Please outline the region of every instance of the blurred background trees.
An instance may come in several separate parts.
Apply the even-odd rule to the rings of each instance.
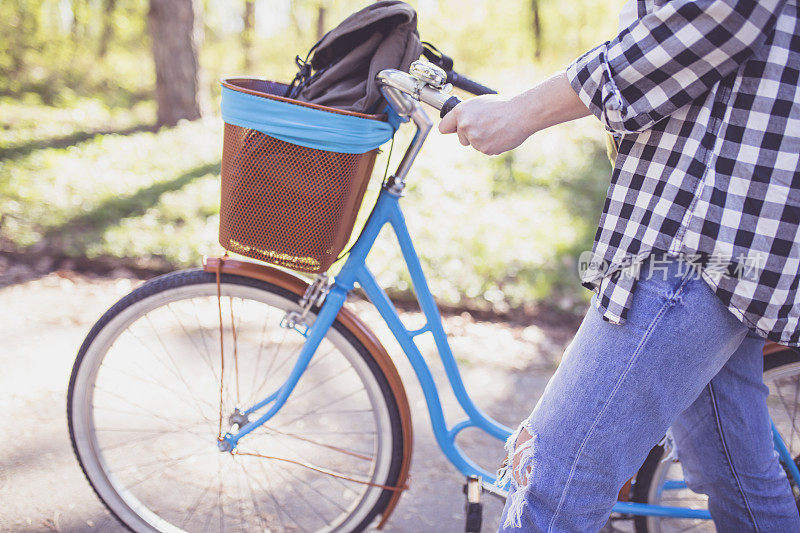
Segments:
[[[219,78],[244,73],[287,82],[295,75],[294,55],[303,55],[325,32],[369,1],[307,0],[1,0],[0,13],[0,253],[20,259],[47,256],[55,266],[66,260],[90,267],[107,258],[158,270],[196,264],[201,253],[215,253],[221,123],[218,117]],[[457,142],[433,134],[420,162],[405,205],[434,285],[447,303],[488,303],[498,309],[547,300],[563,307],[583,304],[573,265],[576,255],[591,243],[610,170],[602,149],[602,129],[590,118],[573,125],[540,134],[511,154],[490,158],[462,149]],[[613,36],[621,0],[610,3],[591,0],[411,0],[419,15],[420,35],[453,57],[457,69],[504,92],[520,91],[558,70],[590,47]],[[408,289],[406,274],[397,267],[392,245],[375,254],[386,283],[398,294]],[[383,153],[375,168],[378,175],[388,153]]]
[[[286,78],[294,67],[293,55],[304,52],[330,28],[354,10],[367,5],[367,1],[299,0],[3,0],[0,9],[0,95],[37,95],[48,104],[66,102],[74,95],[100,97],[117,106],[155,97],[157,75],[165,61],[172,61],[172,70],[189,79],[198,55],[201,64],[210,74],[201,90],[216,90],[218,76],[233,71],[255,69],[264,75]],[[421,35],[452,55],[463,69],[495,74],[499,68],[522,67],[535,63],[550,65],[563,64],[584,49],[608,38],[615,22],[617,6],[595,0],[422,0],[410,2],[418,9]],[[171,50],[173,54],[160,54],[159,50]]]
[[[203,84],[199,62],[199,51],[203,41],[202,7],[200,0],[150,0],[148,16],[148,26],[151,37],[156,79],[155,88],[155,96],[157,107],[156,125],[161,126],[174,126],[182,119],[193,120],[202,116],[201,108],[207,99],[208,88]],[[109,0],[105,6],[113,8],[114,0]],[[106,34],[104,30],[100,37],[102,46]],[[106,11],[106,17],[110,17],[110,13]]]

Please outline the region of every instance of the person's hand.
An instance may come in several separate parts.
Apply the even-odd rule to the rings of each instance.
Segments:
[[[536,131],[521,116],[520,109],[514,109],[515,100],[502,97],[498,95],[484,95],[467,100],[459,104],[444,117],[439,125],[439,131],[444,134],[456,133],[462,145],[470,146],[487,155],[496,155],[517,147]]]
[[[488,95],[476,97],[459,104],[444,117],[439,126],[440,133],[457,133],[460,142],[464,145],[470,145],[479,151],[488,155],[496,155],[515,148],[534,133],[557,124],[587,116],[589,112],[570,85],[566,75],[562,71],[532,88],[510,99],[495,95]]]

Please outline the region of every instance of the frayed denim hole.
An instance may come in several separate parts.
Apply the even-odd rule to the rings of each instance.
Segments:
[[[664,447],[664,455],[661,460],[660,463],[671,462],[680,462],[680,457],[679,450],[675,440],[672,428],[670,427],[662,439],[658,444]],[[701,488],[695,484],[695,480],[691,471],[682,466],[682,472],[683,478],[689,488],[697,493],[701,493]]]
[[[508,486],[512,487],[507,501],[506,519],[503,527],[521,527],[521,518],[526,502],[526,495],[533,469],[533,464],[535,452],[535,444],[539,440],[526,421],[509,438],[506,444],[507,457],[505,465],[498,473],[497,486]],[[517,447],[516,442],[523,427],[531,437],[524,443]],[[527,484],[521,487],[516,478],[522,480],[524,472]],[[519,460],[518,466],[514,469],[514,460],[516,456]]]
[[[659,445],[664,447],[664,456],[661,460],[661,462],[676,461],[678,460],[678,450],[675,441],[672,429],[673,428],[669,427],[663,439],[659,443]]]
[[[497,478],[494,485],[502,489],[508,486],[514,474],[511,471],[513,464],[513,455],[517,440],[524,426],[524,422],[509,436],[504,445],[504,449],[506,453],[506,457],[501,467],[497,472]]]

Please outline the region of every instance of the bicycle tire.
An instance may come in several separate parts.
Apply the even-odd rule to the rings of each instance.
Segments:
[[[667,478],[669,469],[681,469],[678,462],[662,462],[664,455],[664,447],[657,445],[651,449],[646,460],[637,473],[632,485],[631,498],[632,502],[658,504],[662,502],[653,496],[659,492],[657,485]],[[764,355],[764,382],[771,385],[768,401],[770,413],[782,435],[784,434],[774,402],[774,392],[775,380],[782,377],[794,378],[797,382],[796,386],[800,386],[800,355],[794,349],[787,349]],[[693,526],[690,521],[656,517],[634,516],[634,526],[636,533],[660,533],[664,531],[715,531],[713,523],[708,520],[697,520]],[[800,456],[800,436],[795,437],[792,433],[790,443],[792,455],[797,463]],[[706,504],[704,495],[696,495],[698,503]],[[695,495],[689,489],[681,489]],[[674,528],[670,526],[670,522],[674,524]],[[688,526],[695,529],[686,529]]]
[[[322,342],[333,347],[323,358],[320,347],[289,401],[268,424],[283,424],[284,433],[266,425],[253,432],[255,443],[266,443],[300,463],[300,451],[314,450],[313,461],[321,461],[325,452],[334,457],[336,466],[318,465],[332,472],[339,472],[344,464],[358,464],[359,476],[369,484],[357,483],[310,470],[289,462],[217,452],[217,462],[228,461],[224,474],[219,466],[218,508],[211,507],[205,525],[215,530],[250,530],[255,522],[261,530],[362,531],[386,508],[398,480],[404,447],[398,405],[385,376],[368,349],[337,319]],[[142,374],[106,383],[115,385],[112,392],[98,386],[97,378],[111,375],[111,362],[127,369],[143,368],[144,353],[128,350],[127,356],[122,339],[136,326],[149,322],[174,367],[194,370],[208,360],[201,361],[199,345],[187,330],[164,343],[167,328],[164,318],[170,313],[177,317],[189,301],[197,314],[197,300],[208,300],[215,311],[229,298],[228,311],[238,330],[237,345],[240,351],[252,337],[250,325],[246,323],[252,310],[271,307],[277,310],[276,317],[288,310],[297,310],[297,296],[289,291],[266,282],[229,274],[221,274],[222,303],[217,303],[216,275],[198,269],[171,273],[151,280],[124,297],[107,311],[89,332],[78,353],[69,382],[67,412],[71,443],[84,474],[101,501],[120,522],[133,531],[165,531],[192,530],[211,485],[195,485],[192,476],[209,469],[204,459],[189,467],[181,466],[179,474],[165,474],[190,460],[186,457],[170,458],[175,463],[152,461],[162,445],[144,444],[140,441],[110,439],[127,451],[123,454],[114,451],[104,433],[119,429],[103,428],[96,423],[108,418],[96,404],[107,398],[124,397],[142,381],[140,392],[149,391],[158,365],[149,365]],[[308,432],[297,433],[307,422],[279,420],[284,411],[300,405],[302,393],[314,400],[325,397],[322,407],[301,416],[312,416],[309,428],[335,427],[357,427],[358,431],[330,432],[337,441],[323,442],[311,439]],[[192,389],[184,379],[187,392],[167,409],[146,415],[144,410],[128,414],[118,410],[112,419],[116,425],[124,424],[125,419],[156,424],[166,420],[177,421],[178,414],[188,410]],[[153,482],[166,478],[170,491],[152,484],[147,477],[140,485],[154,491],[152,495],[129,480],[126,468],[115,465],[133,456],[146,456],[152,463],[133,464],[133,471],[153,467],[161,469]],[[191,427],[175,426],[165,434],[155,425],[149,431],[155,442],[182,442],[192,438],[194,429],[201,425],[209,425],[204,398],[197,398],[196,406],[205,420]],[[197,315],[197,329],[201,336],[219,326],[219,313],[211,317]],[[353,383],[354,376],[364,387],[343,400],[334,398],[330,392]],[[313,478],[305,486],[313,497],[298,506],[288,500],[303,500],[303,490],[290,485],[302,482],[305,475]],[[168,506],[193,496],[203,487],[207,488],[191,508],[178,505],[168,511]],[[241,352],[237,362],[251,370],[262,361],[260,348],[258,357],[249,359]],[[188,363],[169,350],[166,346],[190,346]],[[347,447],[368,442],[362,435],[371,420],[377,429],[372,433],[372,446]],[[208,430],[202,436],[202,446],[216,447],[217,435]],[[248,470],[255,460],[261,470],[255,491]],[[279,493],[272,491],[277,476],[292,481]],[[281,379],[280,368],[270,365],[265,380]],[[322,510],[338,506],[342,511],[327,522]],[[229,413],[231,391],[226,388],[219,401]],[[180,382],[161,383],[163,393],[177,392]],[[135,400],[159,404],[160,397],[139,394]],[[191,387],[200,387],[199,372],[191,377]],[[246,375],[255,384],[262,374],[256,371]],[[131,425],[120,429],[134,435],[140,429]],[[333,406],[338,402],[342,407],[337,419]],[[172,523],[181,518],[189,523],[179,527]],[[332,365],[343,361],[345,365],[332,371]],[[268,321],[263,320],[262,345]],[[226,368],[232,345],[232,339],[226,353]],[[291,369],[291,354],[283,364]],[[240,441],[240,449],[246,444],[249,435]],[[325,380],[306,381],[323,375]],[[260,388],[251,387],[250,393],[258,393]],[[272,360],[273,364],[280,350],[278,346]],[[313,321],[317,307],[308,316]],[[236,487],[229,481],[232,475],[236,480]],[[127,401],[126,410],[136,404]],[[351,409],[365,405],[370,409]],[[312,525],[301,524],[307,518]],[[320,369],[311,371],[315,363]]]

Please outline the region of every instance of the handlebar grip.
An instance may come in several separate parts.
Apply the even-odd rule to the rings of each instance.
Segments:
[[[447,74],[447,81],[456,87],[466,91],[475,95],[493,94],[497,94],[497,91],[472,80],[454,71],[449,71]]]
[[[444,118],[446,114],[450,112],[453,108],[462,102],[460,98],[456,96],[451,96],[443,105],[440,111],[440,118]]]

